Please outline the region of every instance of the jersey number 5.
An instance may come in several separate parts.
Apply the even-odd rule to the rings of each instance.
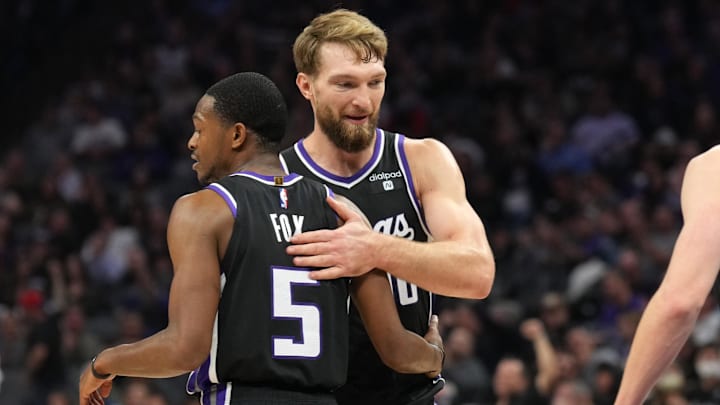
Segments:
[[[281,336],[272,338],[273,353],[274,357],[295,358],[315,358],[319,356],[321,347],[320,320],[320,311],[316,306],[307,303],[299,304],[293,303],[292,296],[292,288],[294,284],[313,285],[319,285],[319,281],[308,278],[309,270],[296,268],[272,267],[273,289],[272,305],[274,319],[298,319],[301,323],[302,337],[287,337]]]

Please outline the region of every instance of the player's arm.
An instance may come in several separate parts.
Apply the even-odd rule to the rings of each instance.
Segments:
[[[720,176],[720,148],[716,147],[692,160],[687,167],[682,187],[681,200],[684,223],[675,245],[668,269],[659,288],[650,301],[641,319],[633,341],[618,395],[615,405],[640,405],[662,373],[673,360],[686,341],[693,328],[701,308],[717,276],[720,265],[720,188],[713,185]]]
[[[293,237],[288,253],[295,256],[294,263],[299,266],[325,268],[312,273],[311,277],[315,279],[328,279],[357,276],[378,268],[435,293],[450,296],[472,298],[485,298],[489,293],[495,276],[495,263],[482,222],[466,199],[463,176],[449,149],[437,140],[406,140],[406,149],[416,187],[433,241],[429,243],[418,242],[374,232],[341,204],[331,202],[331,206],[346,223],[336,230],[321,230],[302,233]]]
[[[416,140],[406,139],[405,148],[428,228],[433,238],[432,243],[418,243],[398,238],[384,239],[380,244],[386,248],[379,250],[377,267],[387,271],[397,277],[413,283],[429,291],[448,296],[475,298],[484,298],[490,293],[495,274],[495,263],[482,221],[467,200],[463,176],[450,150],[442,143],[433,139]]]
[[[205,190],[181,198],[175,203],[170,216],[167,233],[169,252],[173,263],[174,273],[169,296],[168,324],[165,329],[138,342],[109,348],[96,355],[95,370],[101,374],[160,378],[176,376],[194,369],[207,358],[210,348],[214,320],[220,295],[219,245],[220,232],[232,222],[230,213],[221,198],[211,191]],[[80,386],[81,399],[90,395],[102,381],[94,378],[88,367],[81,377]]]
[[[405,329],[399,318],[386,273],[376,270],[355,278],[351,281],[351,292],[354,303],[360,314],[371,341],[384,364],[398,372],[416,374],[424,373],[431,377],[438,375],[441,371],[444,354],[442,341],[437,328],[437,317],[434,315],[425,338]]]
[[[351,284],[351,296],[360,314],[369,336],[383,363],[396,371],[403,373],[425,373],[430,377],[434,377],[440,373],[444,356],[443,342],[439,334],[436,315],[431,318],[427,334],[424,339],[412,332],[405,329],[400,320],[386,273],[376,270],[354,278]],[[364,214],[351,200],[339,195],[327,199],[329,204],[341,203],[343,208],[352,212],[351,216],[354,220],[362,222],[369,227],[369,222]],[[339,218],[339,225],[343,225],[343,219]]]

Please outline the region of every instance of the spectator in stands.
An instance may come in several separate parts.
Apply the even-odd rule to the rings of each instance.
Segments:
[[[523,322],[520,328],[522,335],[532,343],[535,356],[535,363],[537,367],[537,373],[532,373],[527,365],[522,359],[515,357],[505,357],[498,364],[493,377],[493,388],[496,405],[526,405],[546,403],[552,394],[552,390],[559,377],[559,366],[556,354],[544,330],[542,323],[537,319],[530,319]]]

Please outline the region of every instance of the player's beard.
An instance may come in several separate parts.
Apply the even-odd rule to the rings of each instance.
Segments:
[[[359,125],[350,124],[337,117],[334,116],[330,108],[327,106],[319,110],[318,119],[319,126],[332,142],[340,149],[346,152],[355,153],[363,150],[370,146],[374,138],[375,131],[379,117],[378,113],[371,114],[366,123]]]

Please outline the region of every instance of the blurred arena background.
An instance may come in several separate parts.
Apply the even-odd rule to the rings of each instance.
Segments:
[[[341,6],[360,11],[386,30],[389,39],[388,80],[380,126],[409,136],[441,138],[453,151],[464,173],[469,199],[485,223],[497,261],[496,285],[487,301],[437,299],[448,356],[445,374],[449,383],[436,399],[440,405],[485,404],[537,390],[539,403],[604,405],[612,403],[632,335],[647,300],[662,278],[680,225],[679,187],[687,160],[719,141],[717,112],[720,101],[720,3],[715,1],[465,0],[452,1],[278,1],[182,0],[174,1],[4,0],[0,6],[0,110],[4,126],[0,144],[0,378],[0,404],[76,404],[77,374],[102,346],[140,339],[165,326],[167,293],[172,271],[165,244],[165,228],[172,201],[197,187],[186,146],[195,102],[208,85],[236,71],[257,70],[275,79],[289,102],[291,122],[286,145],[310,132],[313,113],[295,87],[291,48],[293,39],[316,14]],[[650,403],[720,404],[720,313],[714,293],[708,300],[690,341],[656,388]],[[118,379],[110,403],[132,405],[189,404],[181,377],[162,381]],[[552,346],[537,344],[546,335]],[[535,382],[550,381],[547,391]]]

